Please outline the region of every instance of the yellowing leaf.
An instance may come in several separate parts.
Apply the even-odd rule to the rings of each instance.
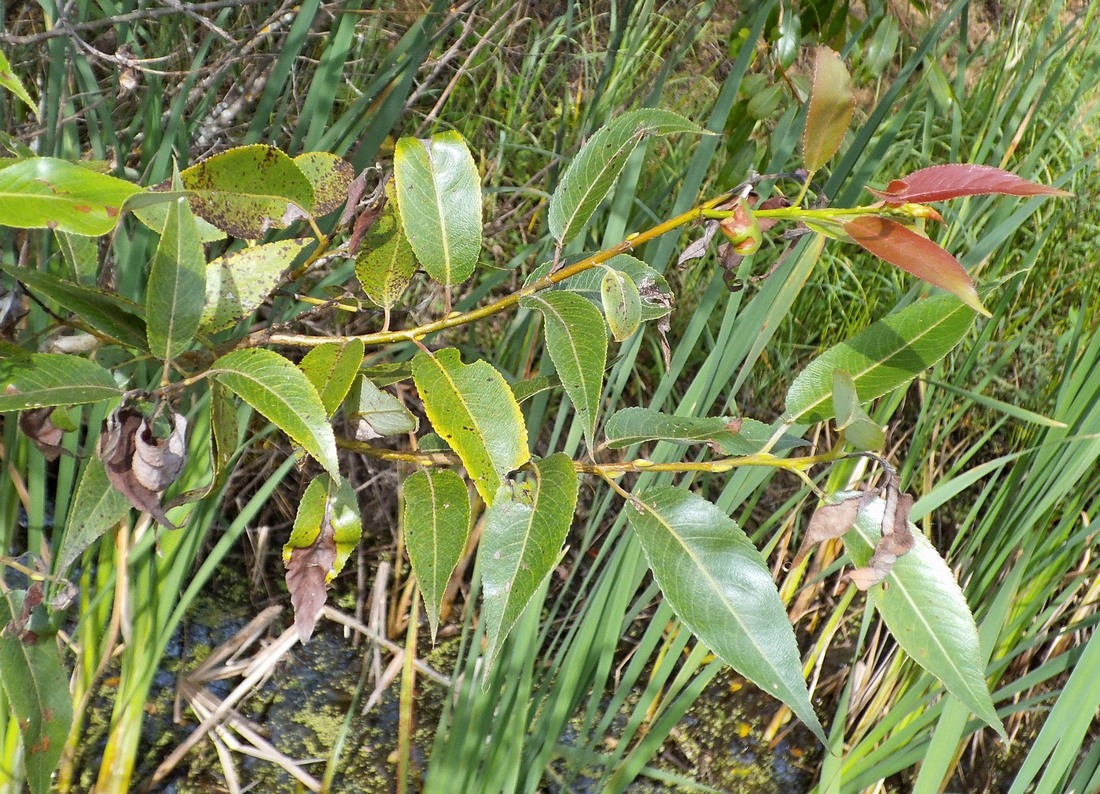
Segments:
[[[819,46],[816,51],[813,84],[803,138],[803,158],[805,168],[811,172],[817,171],[837,152],[843,140],[854,110],[854,98],[850,76],[843,61],[837,53],[825,46]]]

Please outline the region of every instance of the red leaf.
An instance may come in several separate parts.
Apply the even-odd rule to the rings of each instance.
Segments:
[[[971,195],[1000,194],[1019,196],[1047,195],[1064,196],[1073,195],[1065,191],[1031,182],[1004,170],[988,166],[961,164],[947,164],[921,169],[903,178],[891,181],[885,191],[867,189],[890,205],[938,201]]]
[[[965,303],[986,316],[991,316],[981,303],[971,278],[955,257],[927,238],[894,221],[876,216],[863,216],[843,224],[844,231],[859,245],[876,256],[914,275],[924,281],[952,293]]]

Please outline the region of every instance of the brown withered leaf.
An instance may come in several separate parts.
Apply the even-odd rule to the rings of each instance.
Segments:
[[[326,507],[325,516],[315,543],[307,547],[293,549],[287,562],[285,578],[291,597],[296,626],[300,639],[304,643],[310,639],[321,611],[327,598],[326,579],[336,560],[337,553],[334,530],[331,519],[331,507]]]
[[[186,461],[186,418],[177,413],[171,413],[173,428],[169,436],[164,439],[157,439],[147,419],[143,421],[134,440],[133,474],[137,481],[150,490],[156,492],[163,492],[170,484],[176,480]]]
[[[359,203],[366,191],[366,187],[367,173],[373,169],[367,168],[360,172],[351,183],[348,190],[348,198],[339,220],[339,225],[344,226],[348,225],[356,213]]]
[[[914,500],[910,494],[899,492],[895,483],[891,483],[887,488],[882,527],[882,536],[867,566],[852,570],[847,576],[861,590],[866,590],[883,581],[890,572],[897,559],[911,550],[915,541],[909,526],[909,516]]]
[[[97,453],[103,463],[109,480],[115,488],[127,498],[134,507],[150,514],[161,524],[172,529],[179,529],[166,516],[159,500],[159,495],[143,479],[158,485],[163,479],[163,473],[158,473],[157,458],[153,451],[158,447],[147,438],[143,443],[143,456],[138,464],[142,473],[140,478],[135,472],[135,464],[137,460],[138,438],[148,427],[146,417],[135,409],[123,406],[111,413],[105,422],[97,447]],[[173,413],[173,428],[180,428],[178,421],[184,419]],[[169,469],[176,464],[173,459],[167,464]]]
[[[688,262],[692,260],[702,258],[708,251],[712,241],[719,229],[719,222],[714,220],[705,222],[703,234],[684,248],[677,260],[677,267],[681,268]]]
[[[802,563],[815,546],[825,541],[842,537],[853,525],[859,512],[873,499],[878,495],[877,489],[855,494],[836,502],[822,505],[812,515],[800,547],[792,562],[792,566],[796,567]]]
[[[24,411],[19,414],[19,428],[30,439],[46,460],[51,462],[57,460],[63,453],[67,452],[61,445],[63,431],[52,423],[51,416],[56,407],[48,406]]]

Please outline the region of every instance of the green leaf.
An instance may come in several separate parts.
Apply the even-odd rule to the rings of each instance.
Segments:
[[[909,552],[897,558],[881,587],[876,586],[867,591],[898,643],[910,657],[939,679],[951,693],[984,722],[1005,738],[1005,730],[997,714],[987,687],[976,625],[968,605],[951,569],[919,529],[909,524],[916,543]],[[878,498],[860,512],[852,529],[845,536],[844,543],[857,566],[867,565],[882,534],[881,527],[885,504]]]
[[[221,330],[249,316],[265,301],[292,263],[313,241],[307,238],[285,240],[253,246],[213,259],[206,267],[206,295],[200,327],[208,333]]]
[[[406,546],[414,573],[427,610],[433,643],[436,637],[440,612],[450,578],[466,548],[471,526],[471,514],[469,494],[465,483],[456,472],[445,470],[418,470],[405,480],[402,487],[404,529]]]
[[[607,351],[607,338],[604,322],[598,310],[583,298],[573,293],[552,291],[521,298],[520,306],[537,310],[544,316],[546,348],[582,424],[589,450],[594,449],[595,430],[600,406]]]
[[[562,384],[557,372],[521,381],[511,384],[511,388],[517,402],[521,404],[540,393],[556,388]]]
[[[193,194],[189,191],[180,191],[151,189],[128,198],[123,210],[130,211],[143,224],[159,235],[164,229],[170,204],[179,198],[190,198]],[[204,243],[226,239],[226,233],[192,212],[200,241]]]
[[[486,670],[491,668],[505,640],[536,592],[550,575],[558,561],[572,521],[578,495],[578,477],[569,456],[559,453],[534,463],[534,482],[520,484],[506,483],[501,486],[492,505],[486,512],[484,528],[479,547],[483,602],[481,614],[488,643],[485,649]]]
[[[352,339],[345,343],[332,342],[319,345],[310,350],[299,364],[299,368],[304,372],[317,391],[325,408],[326,414],[331,417],[347,395],[357,376],[364,354],[364,343],[358,339]]]
[[[481,187],[477,169],[466,143],[458,133],[452,131],[438,134],[426,141],[407,137],[398,140],[394,157],[394,168],[399,212],[405,234],[417,258],[431,277],[447,286],[465,281],[472,273],[481,249],[482,213]]]
[[[325,408],[316,390],[305,375],[295,365],[275,352],[262,349],[245,349],[232,352],[215,361],[208,374],[233,392],[274,424],[320,463],[335,481],[340,482],[339,466],[333,430],[327,419]]]
[[[412,378],[412,368],[411,361],[403,361],[399,362],[384,362],[361,368],[362,374],[380,388]]]
[[[56,353],[29,353],[9,344],[3,344],[0,348],[0,411],[17,411],[48,406],[71,405],[103,401],[120,396],[121,392],[110,372],[93,361],[73,355]]]
[[[99,260],[98,243],[94,238],[80,235],[74,235],[60,231],[55,231],[55,238],[65,260],[69,267],[72,282],[77,284],[90,285],[94,284],[97,277]]]
[[[647,264],[629,255],[618,255],[604,263],[604,267],[614,268],[632,281],[638,289],[641,301],[640,321],[644,322],[663,317],[671,312],[674,298],[671,288],[663,276]],[[603,276],[600,268],[592,268],[566,279],[555,286],[553,290],[574,292],[581,295],[598,307],[603,308],[602,288]]]
[[[170,204],[164,228],[151,265],[146,297],[147,334],[150,352],[162,360],[173,359],[192,345],[202,315],[206,286],[206,259],[191,210],[183,198]]]
[[[380,307],[391,308],[400,298],[417,267],[417,262],[411,246],[399,222],[396,211],[392,204],[387,204],[382,213],[364,237],[356,259],[355,273],[368,299]]]
[[[826,351],[800,372],[787,392],[785,422],[815,422],[832,418],[835,414],[832,398],[832,376],[835,369],[845,370],[853,377],[860,403],[866,403],[905,383],[935,363],[959,343],[969,330],[974,320],[973,310],[952,295],[938,295],[912,304],[874,323],[850,339]]]
[[[833,392],[832,397],[835,408],[837,430],[844,431],[845,441],[859,451],[873,451],[881,449],[885,443],[885,434],[882,428],[872,420],[860,404],[854,381],[849,373],[842,370],[835,370],[833,374]]]
[[[256,144],[230,149],[186,169],[180,174],[183,184],[192,194],[190,202],[195,214],[236,238],[258,239],[271,229],[284,228],[296,220],[307,218],[314,201],[313,188],[306,176],[290,157],[275,147],[263,144]]]
[[[365,376],[360,379],[357,395],[352,398],[354,407],[348,416],[356,426],[355,436],[358,440],[365,441],[380,437],[416,432],[419,425],[417,417],[409,411],[401,401],[392,395],[382,390]]]
[[[146,330],[143,307],[115,295],[93,287],[78,285],[45,272],[7,265],[0,263],[0,270],[12,276],[29,289],[59,304],[92,328],[116,340],[124,346],[140,350],[147,349]]]
[[[12,93],[29,107],[36,117],[39,117],[39,112],[36,104],[17,75],[13,71],[5,54],[0,51],[0,85]]]
[[[812,173],[821,168],[836,152],[840,147],[854,111],[855,99],[851,84],[851,78],[843,61],[837,53],[825,46],[818,46],[816,52],[813,83],[803,138],[803,160],[805,168]]]
[[[772,428],[756,420],[727,417],[692,417],[676,416],[641,407],[631,407],[616,412],[605,423],[604,432],[609,448],[617,449],[648,441],[665,441],[681,444],[712,443],[723,455],[744,456],[758,453],[763,449],[773,434]]]
[[[332,153],[313,151],[296,156],[293,160],[309,182],[313,190],[313,203],[310,209],[311,214],[318,217],[328,214],[347,202],[349,189],[355,177],[355,173],[353,165]]]
[[[131,506],[126,496],[112,486],[99,455],[90,455],[85,465],[68,512],[69,519],[62,537],[55,574],[63,577],[67,576],[70,567],[91,544],[125,518]]]
[[[630,523],[640,541],[655,579],[670,606],[684,624],[721,659],[766,692],[786,703],[824,744],[827,739],[810,702],[794,632],[765,560],[737,524],[710,502],[682,488],[662,486],[646,490],[625,508]]]
[[[63,160],[52,158],[31,158],[0,169],[0,225],[22,228],[47,228],[88,236],[99,236],[111,232],[117,224],[123,204],[129,196],[140,191],[139,187],[130,183]]]
[[[24,644],[19,637],[0,637],[0,674],[13,721],[20,726],[24,749],[23,761],[27,781],[33,794],[48,794],[51,790],[51,777],[61,757],[72,722],[73,712],[68,683],[68,674],[62,662],[56,637],[51,635],[31,644]],[[9,590],[0,595],[0,627],[5,626],[21,613],[26,592]]]
[[[212,432],[213,447],[214,481],[211,490],[218,490],[231,473],[230,464],[237,451],[239,443],[238,416],[238,406],[228,389],[216,381],[211,381],[210,410],[210,425]]]
[[[548,219],[550,231],[560,245],[565,245],[582,231],[601,202],[610,191],[630,156],[646,136],[665,136],[682,132],[703,133],[701,128],[673,112],[651,108],[644,108],[625,113],[596,132],[585,144],[567,168],[550,200]]]
[[[527,433],[519,406],[503,378],[488,362],[480,361],[470,365],[462,364],[458,349],[443,349],[434,354],[420,353],[413,359],[413,377],[427,415],[435,430],[459,456],[483,500],[491,505],[505,476],[529,460]]]
[[[601,300],[608,326],[615,341],[621,342],[630,337],[639,328],[641,321],[641,298],[638,288],[630,278],[614,268],[606,267],[601,282]]]

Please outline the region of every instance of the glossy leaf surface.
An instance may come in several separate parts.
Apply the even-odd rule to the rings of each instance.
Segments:
[[[764,558],[735,522],[710,502],[685,489],[661,486],[645,490],[624,508],[663,595],[684,625],[721,659],[772,696],[779,698],[825,743],[825,735],[811,705],[792,626]]]
[[[488,642],[485,651],[486,667],[491,668],[506,638],[537,591],[549,576],[557,563],[572,521],[578,494],[578,477],[568,456],[560,453],[534,463],[534,480],[522,484],[508,483],[502,485],[486,515],[484,528],[479,547],[483,599],[481,618],[485,623]]]
[[[582,297],[568,292],[545,292],[520,299],[521,307],[536,309],[544,316],[546,348],[582,424],[589,449],[593,449],[595,430],[599,411],[607,352],[607,339],[604,321],[597,309]]]
[[[462,282],[472,274],[481,249],[482,205],[480,179],[471,154],[461,136],[454,131],[438,134],[427,140],[400,138],[395,149],[394,170],[399,212],[405,234],[420,263],[432,278],[447,286]]]
[[[905,383],[935,363],[960,342],[972,326],[974,318],[973,310],[951,295],[938,295],[912,304],[874,323],[853,337],[826,351],[808,365],[795,379],[787,392],[785,421],[816,422],[835,416],[832,398],[832,374],[838,369],[848,372],[854,381],[860,402],[866,403]]]
[[[190,200],[194,213],[232,236],[245,239],[258,239],[272,229],[284,228],[294,221],[307,217],[314,201],[313,186],[291,158],[277,148],[262,143],[230,149],[186,169],[180,175],[184,186],[193,194]]]
[[[622,114],[594,134],[585,144],[567,168],[550,200],[548,219],[550,231],[560,245],[566,244],[581,232],[601,202],[610,191],[630,156],[644,138],[651,136],[663,136],[685,132],[701,133],[701,128],[673,112],[652,108],[644,108]]]
[[[950,568],[920,530],[910,524],[915,544],[909,552],[897,559],[882,586],[874,586],[869,593],[892,634],[907,654],[944,683],[945,687],[983,721],[1005,737],[1004,727],[997,715],[987,687],[976,625],[964,596]],[[880,499],[872,502],[860,512],[852,529],[845,537],[845,545],[857,565],[866,566],[881,536],[884,502]]]
[[[163,230],[151,265],[146,297],[147,336],[151,354],[163,360],[173,359],[193,344],[203,310],[206,291],[206,258],[190,208],[185,200],[179,199],[170,204]]]
[[[59,159],[44,157],[26,159],[0,170],[0,225],[21,228],[49,228],[80,235],[95,236],[107,234],[116,227],[125,200],[140,191],[139,187],[123,180]]]
[[[356,427],[355,436],[359,441],[368,441],[375,438],[417,432],[419,420],[398,398],[380,388],[370,379],[364,376],[359,380],[358,394],[354,395],[349,416]]]
[[[895,221],[877,216],[865,216],[844,223],[843,228],[853,241],[876,256],[914,275],[927,283],[941,288],[951,293],[978,312],[988,316],[989,312],[981,303],[971,277],[954,256],[930,240]]]
[[[207,332],[221,330],[247,317],[260,307],[280,281],[284,272],[290,267],[295,258],[314,241],[303,238],[278,241],[249,247],[214,259],[206,267],[205,301],[200,327]]]
[[[530,456],[527,445],[527,431],[518,404],[503,377],[488,362],[479,361],[467,366],[461,362],[459,351],[453,348],[441,350],[432,355],[420,353],[413,359],[413,377],[427,415],[434,429],[458,454],[483,500],[490,505],[507,474],[526,463]]]
[[[262,349],[246,349],[232,352],[216,360],[208,373],[269,420],[319,462],[336,482],[340,478],[334,434],[319,395],[306,376],[295,365],[275,352]]]
[[[407,551],[427,610],[433,643],[436,636],[440,611],[450,578],[465,550],[471,527],[470,499],[466,484],[458,474],[448,469],[419,470],[406,478],[402,486],[404,532]]]

